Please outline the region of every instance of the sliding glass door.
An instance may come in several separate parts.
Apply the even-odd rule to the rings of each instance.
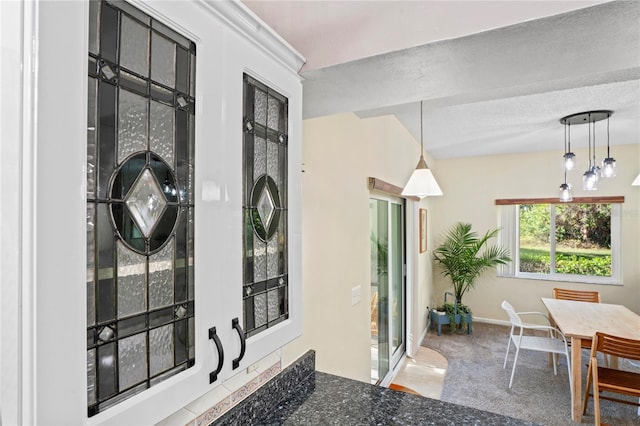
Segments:
[[[385,377],[395,366],[401,358],[405,350],[405,280],[404,267],[405,263],[404,250],[404,211],[402,201],[389,198],[377,198],[370,198],[371,279],[371,383],[378,383],[383,381]]]

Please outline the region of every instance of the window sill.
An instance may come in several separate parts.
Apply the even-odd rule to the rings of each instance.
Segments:
[[[498,277],[505,278],[509,278],[533,280],[545,281],[562,282],[567,282],[587,284],[608,285],[613,285],[622,286],[623,284],[620,279],[613,277],[586,277],[573,275],[559,274],[551,275],[527,273],[519,273],[514,275],[502,274],[498,274]]]

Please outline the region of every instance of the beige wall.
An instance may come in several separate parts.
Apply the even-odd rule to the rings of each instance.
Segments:
[[[640,170],[640,144],[613,147],[610,154],[617,159],[617,177],[601,181],[598,192],[582,191],[581,174],[587,168],[585,151],[575,150],[578,159],[577,170],[570,172],[569,179],[574,185],[574,196],[604,196],[621,195],[626,197],[622,208],[623,286],[618,286],[504,278],[498,278],[493,270],[486,273],[478,282],[475,289],[464,295],[464,302],[470,306],[476,317],[499,320],[508,319],[500,307],[501,300],[508,300],[520,311],[546,311],[539,298],[551,296],[552,289],[557,286],[569,288],[596,290],[600,292],[604,302],[624,304],[635,312],[640,312],[640,187],[630,185]],[[438,234],[437,241],[452,224],[458,221],[470,222],[479,233],[483,233],[488,229],[497,226],[497,211],[493,200],[500,198],[556,197],[558,193],[558,187],[563,181],[561,163],[562,151],[486,157],[443,160],[437,163],[439,182],[445,195],[434,200],[431,211],[432,229]],[[436,296],[441,299],[443,292],[449,285],[436,269]],[[602,159],[605,150],[598,147],[597,162]]]
[[[370,381],[370,259],[369,200],[368,177],[376,177],[398,186],[405,185],[419,158],[419,144],[393,116],[362,119],[351,113],[303,121],[302,231],[303,309],[303,335],[283,349],[283,365],[289,364],[309,349],[315,349],[317,370],[363,381]],[[418,257],[421,266],[419,291],[414,298],[414,305],[421,306],[421,312],[417,312],[411,334],[416,341],[426,326],[425,308],[430,296],[427,289],[428,257],[426,253]],[[351,289],[361,285],[362,301],[355,305],[351,304]],[[423,201],[421,206],[427,206],[429,202]]]

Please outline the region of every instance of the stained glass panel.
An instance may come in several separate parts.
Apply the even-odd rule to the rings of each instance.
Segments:
[[[87,387],[88,415],[92,416],[194,365],[194,305],[193,258],[194,252],[193,197],[189,195],[194,182],[195,110],[195,44],[128,3],[92,1],[90,6],[87,159]]]
[[[287,99],[270,88],[246,75],[244,79],[243,156],[243,195],[244,219],[243,233],[244,261],[243,298],[245,334],[250,337],[288,318],[287,275],[286,259],[287,247],[286,219],[287,203],[287,158],[286,154],[288,113]]]

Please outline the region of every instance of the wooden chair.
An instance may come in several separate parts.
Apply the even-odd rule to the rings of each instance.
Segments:
[[[558,299],[580,301],[586,302],[601,303],[600,294],[596,291],[570,290],[571,289],[553,288],[553,298]],[[581,347],[585,349],[591,349],[591,341],[583,338],[582,342]]]
[[[570,290],[571,289],[553,288],[553,295],[554,299],[559,299],[579,301],[588,302],[601,303],[600,294],[596,291]]]
[[[594,404],[595,424],[600,426],[600,398],[636,406],[640,406],[639,402],[621,399],[599,394],[604,391],[626,395],[636,398],[640,398],[640,373],[598,366],[597,353],[634,360],[640,360],[640,340],[628,339],[603,333],[597,332],[593,339],[588,370],[587,385],[583,403],[583,415],[586,411],[589,396],[593,396]]]

